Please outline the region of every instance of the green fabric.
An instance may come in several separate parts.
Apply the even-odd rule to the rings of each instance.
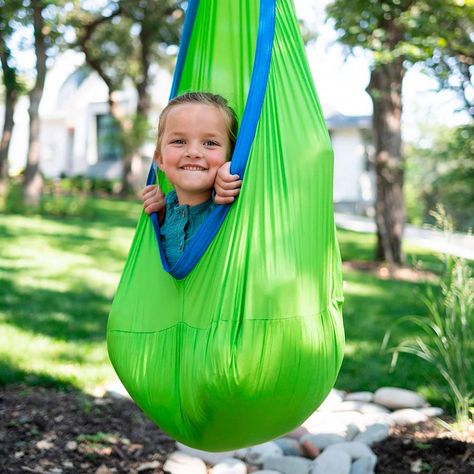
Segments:
[[[293,6],[291,0],[277,0],[276,28],[269,79],[262,111],[240,194],[214,240],[197,265],[186,278],[178,281],[163,270],[150,219],[142,213],[112,308],[108,325],[108,351],[116,372],[135,401],[167,434],[190,446],[210,451],[227,450],[263,442],[289,431],[304,421],[322,402],[334,384],[342,361],[344,341],[341,307],[343,299],[340,255],[335,236],[332,197],[333,152],[309,69]],[[251,74],[258,24],[258,0],[202,0],[199,6],[179,91],[205,90],[224,94],[242,117]]]

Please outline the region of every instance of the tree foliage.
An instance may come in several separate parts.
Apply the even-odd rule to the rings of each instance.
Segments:
[[[438,79],[443,88],[451,88],[460,94],[469,113],[473,116],[474,88],[472,81],[472,74],[474,63],[474,50],[472,46],[474,31],[474,0],[337,0],[328,6],[328,13],[339,33],[339,40],[352,50],[358,46],[372,52],[373,66],[389,63],[398,58],[402,59],[407,67],[415,63],[425,63],[428,72]]]
[[[76,35],[75,46],[84,52],[88,66],[98,73],[108,87],[110,110],[120,129],[121,143],[124,155],[124,171],[122,191],[125,195],[133,189],[132,161],[146,137],[148,126],[147,120],[151,104],[150,99],[149,86],[152,81],[154,64],[169,65],[170,48],[177,47],[184,13],[180,2],[168,0],[113,0],[103,8],[89,2],[77,0],[67,22],[74,27]],[[136,111],[132,114],[122,108],[114,96],[115,92],[119,91],[127,80],[134,85],[137,95]]]
[[[431,144],[423,146],[407,146],[408,191],[411,196],[412,206],[417,208],[412,210],[412,217],[420,217],[422,222],[431,222],[430,211],[435,208],[437,204],[441,203],[451,217],[456,230],[467,231],[474,228],[474,201],[471,196],[474,185],[474,125],[470,124],[452,129],[445,128],[433,130],[431,133],[434,137]]]

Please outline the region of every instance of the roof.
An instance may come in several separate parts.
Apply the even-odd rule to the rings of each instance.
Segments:
[[[339,113],[326,117],[326,124],[329,129],[345,129],[349,128],[366,129],[370,129],[372,126],[372,117],[369,115],[347,116]]]

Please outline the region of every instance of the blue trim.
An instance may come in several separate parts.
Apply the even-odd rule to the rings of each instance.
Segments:
[[[174,98],[177,95],[186,58],[193,28],[199,4],[199,0],[189,0],[188,7],[186,11],[185,19],[183,27],[183,31],[175,70],[173,80],[173,82],[170,94],[170,99]]]
[[[275,27],[276,0],[260,0],[259,22],[258,33],[252,76],[244,112],[231,163],[231,172],[237,174],[243,178],[262,109],[270,68]],[[173,267],[169,267],[161,244],[158,218],[155,212],[151,217],[157,240],[164,270],[168,272],[177,279],[183,279],[193,269],[210,244],[220,228],[230,208],[230,205],[217,205],[204,222]],[[172,99],[177,92],[182,72],[196,14],[199,0],[190,0],[183,30],[183,35],[171,93]],[[152,166],[148,175],[147,184],[153,184],[156,179],[156,174]]]

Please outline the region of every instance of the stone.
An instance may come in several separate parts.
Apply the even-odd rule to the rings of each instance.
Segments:
[[[308,430],[302,426],[286,434],[286,438],[287,437],[293,438],[298,440],[304,435],[308,433]]]
[[[158,461],[150,461],[152,462],[148,462],[140,463],[139,465],[136,469],[137,472],[149,471],[152,470],[157,469],[161,467],[161,463]]]
[[[385,424],[376,423],[367,427],[365,431],[358,434],[354,439],[354,441],[362,442],[370,446],[375,443],[381,441],[385,439],[389,436],[389,426]]]
[[[339,434],[347,439],[349,435],[355,436],[360,430],[365,428],[366,424],[364,420],[364,415],[356,411],[334,412],[325,413],[316,411],[303,424],[309,433],[316,434],[326,433]]]
[[[366,427],[377,423],[384,424],[389,425],[387,426],[392,426],[395,424],[393,419],[391,418],[391,414],[390,412],[388,413],[368,413],[364,414],[364,422]],[[360,430],[363,431],[365,430]]]
[[[395,423],[395,424],[400,425],[406,425],[419,423],[427,421],[429,417],[425,414],[417,410],[409,408],[401,409],[392,412],[390,416]]]
[[[66,450],[76,450],[78,445],[76,441],[68,441],[66,444]]]
[[[333,411],[337,405],[338,405],[343,401],[345,396],[345,392],[336,389],[332,389],[326,398],[323,402],[318,409],[318,411]]]
[[[365,444],[361,442],[351,441],[353,442],[344,442],[331,445],[326,450],[340,450],[346,452],[350,455],[352,461],[360,458],[365,457],[375,456],[372,450]]]
[[[129,399],[131,398],[127,391],[123,385],[118,379],[105,387],[105,391],[104,396],[109,397],[116,400]]]
[[[187,446],[177,441],[177,446],[180,451],[185,453],[191,456],[200,458],[205,462],[212,465],[216,464],[222,460],[233,457],[235,455],[235,451],[215,452],[211,452],[200,450],[193,448]]]
[[[348,441],[350,441],[354,439],[360,431],[359,427],[356,424],[352,423],[351,423],[346,426],[345,439]]]
[[[417,393],[413,391],[394,387],[384,387],[377,390],[374,394],[373,401],[376,403],[393,410],[405,408],[419,408],[428,406],[426,400]]]
[[[345,438],[337,434],[333,434],[329,433],[330,434],[309,434],[302,437],[301,440],[303,442],[308,441],[312,443],[320,449],[323,450],[333,444],[345,442]]]
[[[299,442],[295,439],[287,437],[283,437],[274,440],[273,442],[277,444],[281,448],[284,455],[304,456],[303,450]]]
[[[302,446],[305,456],[311,459],[315,458],[320,454],[321,450],[309,440],[305,440],[307,441],[302,442],[301,446]]]
[[[315,460],[313,461],[308,474],[349,474],[351,467],[351,457],[347,452],[336,449],[327,449]]]
[[[360,392],[355,392],[347,394],[346,395],[344,400],[347,401],[357,401],[369,403],[373,400],[373,393],[368,391],[362,391]]]
[[[293,456],[274,456],[266,459],[263,466],[265,468],[263,469],[274,470],[282,474],[308,474],[309,469],[311,465],[312,461],[301,457]]]
[[[279,472],[274,470],[270,470],[264,469],[266,470],[261,470],[255,471],[251,474],[282,474]]]
[[[444,412],[443,408],[437,407],[425,407],[418,409],[419,412],[428,416],[429,417],[436,417],[441,416]]]
[[[350,474],[373,474],[374,470],[377,460],[376,456],[369,456],[367,457],[362,457],[353,462],[351,466]]]
[[[245,463],[238,459],[232,458],[228,458],[221,461],[217,464],[210,470],[210,474],[247,474],[247,467]]]
[[[270,442],[264,443],[247,448],[245,455],[245,460],[250,463],[260,465],[264,463],[265,459],[269,457],[281,456],[283,455],[283,451],[275,442],[271,441]]]
[[[207,474],[207,468],[203,460],[197,457],[191,456],[183,452],[179,451],[174,451],[168,458],[163,466],[163,470],[167,471],[171,474]]]
[[[377,404],[373,403],[369,403],[357,401],[348,401],[346,400],[339,404],[335,409],[337,411],[356,411],[364,414],[371,413],[391,413],[387,408]]]

